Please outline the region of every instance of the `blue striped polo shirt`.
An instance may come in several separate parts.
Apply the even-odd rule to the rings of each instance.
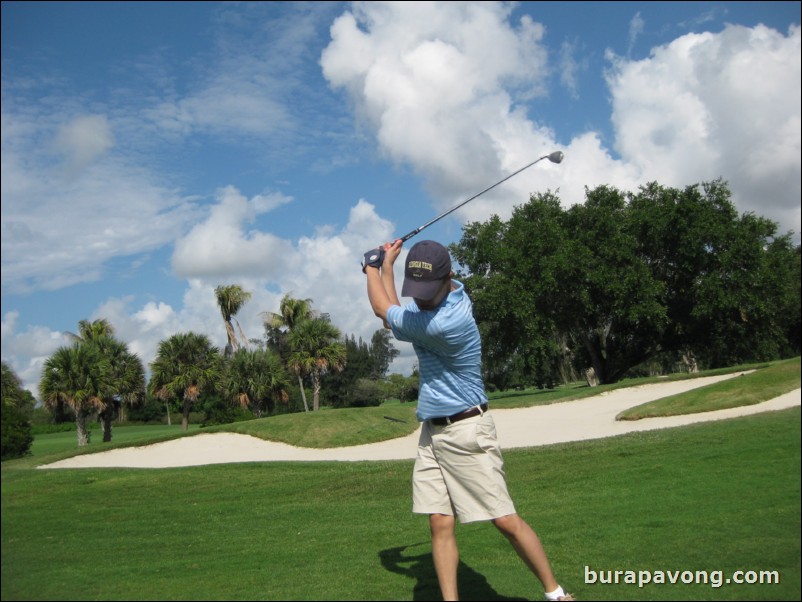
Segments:
[[[414,302],[402,307],[395,305],[388,309],[387,320],[396,339],[412,343],[419,362],[420,387],[416,414],[419,421],[455,414],[487,401],[481,371],[481,342],[479,332],[472,313],[472,304],[461,282],[452,281],[456,287],[435,310],[420,310]]]

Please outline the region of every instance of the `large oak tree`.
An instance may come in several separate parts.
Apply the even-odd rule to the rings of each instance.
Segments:
[[[467,224],[460,242],[450,247],[471,295],[483,340],[484,368],[489,382],[503,388],[518,383],[551,386],[566,368],[593,369],[601,383],[615,382],[648,360],[691,360],[710,368],[746,361],[767,360],[799,353],[799,248],[792,245],[790,234],[778,235],[774,222],[750,214],[738,215],[726,184],[719,180],[679,190],[650,183],[632,194],[605,185],[586,191],[586,202],[564,209],[555,193],[534,194],[528,203],[516,208],[506,223],[496,216],[483,223]]]

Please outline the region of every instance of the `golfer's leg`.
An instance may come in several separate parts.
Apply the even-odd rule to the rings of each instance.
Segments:
[[[443,599],[447,601],[458,600],[457,573],[459,561],[459,556],[455,532],[455,520],[454,516],[439,514],[430,514],[430,525],[432,540],[432,551],[435,568]]]
[[[505,537],[509,540],[520,557],[541,582],[546,592],[550,592],[556,589],[558,585],[545,552],[538,537],[528,524],[517,514],[512,514],[492,520],[493,523]]]

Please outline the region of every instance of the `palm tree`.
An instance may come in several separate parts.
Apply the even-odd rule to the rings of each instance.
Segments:
[[[346,346],[340,342],[340,331],[326,318],[317,318],[299,322],[289,334],[288,340],[290,349],[288,364],[298,377],[305,408],[308,412],[302,377],[306,375],[311,377],[313,385],[313,411],[317,411],[319,407],[319,395],[322,376],[331,370],[341,371],[345,367],[347,355]]]
[[[276,402],[288,403],[289,399],[288,391],[290,383],[284,364],[276,352],[269,350],[258,350],[252,351],[240,349],[231,356],[227,363],[223,387],[226,397],[244,407],[248,407],[253,411],[257,418],[261,418],[264,404],[269,414],[273,412]]]
[[[250,292],[247,292],[238,285],[216,286],[215,293],[217,301],[224,320],[228,339],[228,344],[225,351],[226,358],[239,349],[240,344],[234,331],[232,320],[236,321],[233,317],[252,296]],[[247,338],[243,332],[237,321],[237,327],[240,333],[242,339],[242,343],[247,349]]]
[[[54,354],[45,361],[40,382],[40,393],[46,406],[52,409],[62,403],[71,408],[74,414],[79,448],[88,444],[87,418],[93,413],[105,409],[105,399],[111,397],[114,391],[113,374],[110,363],[96,343],[90,342],[77,342],[71,346],[59,348]]]
[[[214,391],[222,377],[222,364],[219,349],[211,344],[207,336],[190,332],[176,334],[159,343],[156,359],[150,364],[152,373],[149,385],[150,394],[168,403],[172,400],[182,399],[182,430],[188,430],[189,414],[193,405],[204,391]]]
[[[294,299],[290,293],[286,293],[281,301],[279,313],[269,312],[262,312],[268,346],[277,350],[285,361],[289,352],[287,341],[287,335],[301,322],[318,317],[318,312],[312,309],[312,299]]]
[[[92,321],[84,320],[79,321],[79,334],[68,332],[64,333],[74,341],[81,342],[90,340],[102,336],[114,336],[114,328],[106,319],[103,318]]]
[[[112,397],[104,399],[105,407],[100,413],[104,443],[112,440],[112,423],[117,416],[123,419],[125,404],[132,405],[143,402],[145,394],[145,382],[144,367],[139,357],[129,351],[126,345],[113,337],[105,336],[94,339],[104,356],[109,360],[114,384]]]
[[[104,442],[110,442],[112,438],[112,422],[117,417],[124,421],[124,403],[131,405],[141,402],[144,397],[145,389],[144,367],[138,356],[129,352],[127,346],[114,337],[114,328],[105,318],[92,321],[80,320],[78,334],[65,333],[77,343],[96,342],[104,355],[110,362],[114,380],[114,394],[104,400],[104,408],[99,415],[102,426]]]
[[[278,313],[266,312],[262,313],[268,347],[277,351],[282,359],[295,372],[298,379],[305,412],[309,411],[308,405],[303,384],[303,374],[290,366],[289,361],[291,349],[288,340],[289,335],[300,323],[319,317],[319,312],[312,309],[312,299],[296,299],[292,297],[290,292],[283,296]]]

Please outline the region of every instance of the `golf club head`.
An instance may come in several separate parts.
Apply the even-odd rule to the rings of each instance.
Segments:
[[[563,160],[564,156],[564,154],[560,151],[555,151],[550,154],[546,157],[552,162],[558,164]]]

